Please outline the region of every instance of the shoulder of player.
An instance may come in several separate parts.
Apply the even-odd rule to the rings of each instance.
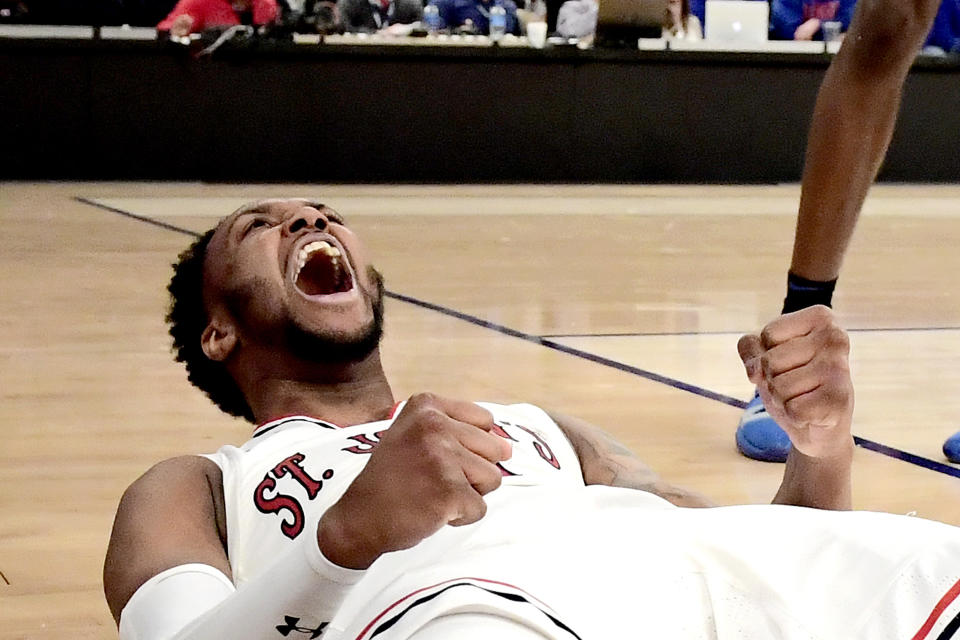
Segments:
[[[161,497],[155,493],[160,489],[195,488],[203,486],[218,487],[222,494],[222,474],[219,466],[207,457],[195,455],[185,455],[164,460],[155,464],[130,485],[124,493],[121,502],[128,500],[140,501],[151,496]]]
[[[184,564],[201,563],[215,567],[230,576],[230,569],[226,554],[226,538],[221,471],[215,462],[199,456],[183,456],[166,460],[153,466],[127,488],[120,500],[105,560],[103,577],[105,593],[112,612],[118,621],[123,607],[136,590],[145,582],[162,571]]]
[[[226,537],[223,479],[221,467],[208,457],[196,455],[185,455],[164,460],[156,464],[129,486],[121,499],[121,508],[127,501],[134,510],[174,510],[195,517],[199,523],[215,525],[217,534],[225,549]]]

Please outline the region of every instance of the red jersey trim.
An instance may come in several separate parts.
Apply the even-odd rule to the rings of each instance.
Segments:
[[[958,580],[947,592],[936,605],[927,619],[918,631],[912,638],[912,640],[924,640],[928,635],[946,608],[950,606],[960,595],[960,580]]]
[[[394,419],[400,408],[404,405],[406,401],[397,401],[392,408],[389,415],[388,419],[390,420]]]

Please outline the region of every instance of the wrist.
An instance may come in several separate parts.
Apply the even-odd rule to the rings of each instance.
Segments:
[[[807,453],[794,445],[791,449],[789,456],[796,459],[796,464],[801,465],[808,473],[829,474],[835,474],[839,472],[848,472],[852,465],[855,444],[852,436],[842,441],[832,444],[826,450],[821,446],[815,454]]]
[[[849,429],[846,428],[844,437],[838,437],[835,442],[829,443],[824,443],[817,447],[818,452],[814,455],[806,455],[806,457],[816,460],[823,464],[834,464],[849,463],[852,459],[855,448],[855,444]]]
[[[354,569],[367,569],[382,554],[378,551],[373,551],[374,545],[370,544],[362,535],[358,535],[345,524],[348,520],[338,516],[336,503],[323,516],[318,524],[317,531],[317,544],[323,556],[332,563],[345,568]]]
[[[790,451],[785,468],[783,481],[774,502],[822,509],[845,510],[852,508],[852,497],[851,476],[853,453],[855,447],[852,436],[829,455],[815,457],[807,455],[794,447]]]

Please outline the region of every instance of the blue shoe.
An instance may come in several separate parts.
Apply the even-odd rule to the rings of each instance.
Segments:
[[[752,459],[769,462],[785,462],[792,444],[788,436],[767,412],[758,393],[755,393],[754,397],[748,404],[741,418],[736,434],[736,442],[738,450],[745,456]],[[956,451],[960,456],[960,434],[957,435]]]
[[[943,445],[943,453],[950,462],[960,463],[960,431],[946,440]]]

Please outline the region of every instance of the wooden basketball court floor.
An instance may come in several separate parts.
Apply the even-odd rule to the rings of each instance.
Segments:
[[[0,185],[0,416],[0,638],[113,638],[116,632],[101,596],[100,568],[117,500],[125,487],[156,460],[244,441],[251,427],[221,415],[193,388],[171,358],[163,318],[170,264],[192,238],[242,202],[265,196],[317,196],[342,213],[369,245],[389,289],[384,359],[398,398],[423,390],[464,398],[505,402],[527,401],[584,418],[608,429],[668,478],[706,493],[724,504],[769,501],[777,486],[782,466],[751,461],[736,454],[733,436],[741,405],[752,394],[736,355],[736,339],[776,315],[782,299],[799,190],[797,186],[501,186],[485,187],[215,186],[195,184],[7,184]],[[851,332],[857,398],[855,500],[858,508],[907,513],[960,525],[960,469],[943,463],[941,442],[960,427],[960,186],[883,186],[875,187],[851,247],[834,302],[841,321]]]

